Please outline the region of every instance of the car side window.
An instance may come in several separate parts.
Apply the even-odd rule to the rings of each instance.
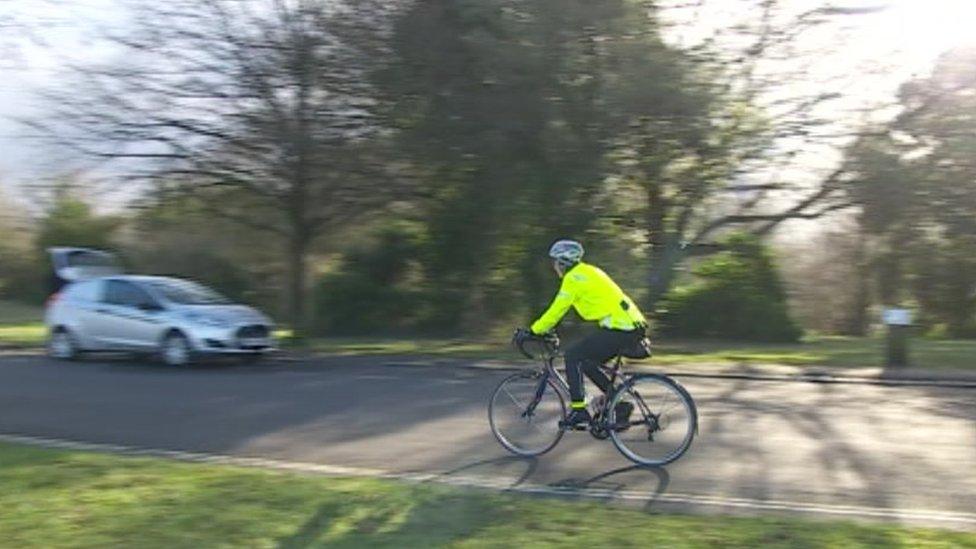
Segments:
[[[70,285],[66,291],[66,297],[71,300],[89,302],[98,301],[100,297],[97,292],[101,284],[97,281],[88,281],[84,282],[78,282]]]
[[[105,285],[104,302],[112,304],[133,307],[137,307],[141,305],[154,302],[146,292],[135,285],[129,282],[117,280],[108,280]]]

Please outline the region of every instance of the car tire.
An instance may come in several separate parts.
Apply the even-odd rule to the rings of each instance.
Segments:
[[[66,360],[70,361],[77,360],[80,356],[80,349],[75,338],[68,329],[61,327],[57,327],[50,335],[47,344],[47,353],[49,357],[59,360]]]
[[[173,367],[184,367],[192,364],[192,349],[188,340],[184,335],[178,332],[170,332],[163,340],[159,352],[160,359],[165,365]]]

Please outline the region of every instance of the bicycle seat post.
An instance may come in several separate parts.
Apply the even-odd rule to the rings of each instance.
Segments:
[[[609,374],[611,384],[615,383],[618,377],[622,377],[621,372],[622,362],[622,358],[619,354],[600,367]]]

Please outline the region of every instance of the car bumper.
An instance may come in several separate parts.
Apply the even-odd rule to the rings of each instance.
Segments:
[[[276,342],[271,334],[271,327],[265,327],[266,335],[258,336],[247,334],[242,335],[242,326],[237,326],[230,328],[214,328],[194,329],[190,336],[194,352],[206,354],[240,355],[269,353],[277,350]]]

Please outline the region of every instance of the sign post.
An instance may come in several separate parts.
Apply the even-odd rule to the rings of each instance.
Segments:
[[[883,310],[883,321],[887,328],[885,366],[890,367],[904,367],[908,365],[908,339],[912,325],[911,310],[893,308]]]

